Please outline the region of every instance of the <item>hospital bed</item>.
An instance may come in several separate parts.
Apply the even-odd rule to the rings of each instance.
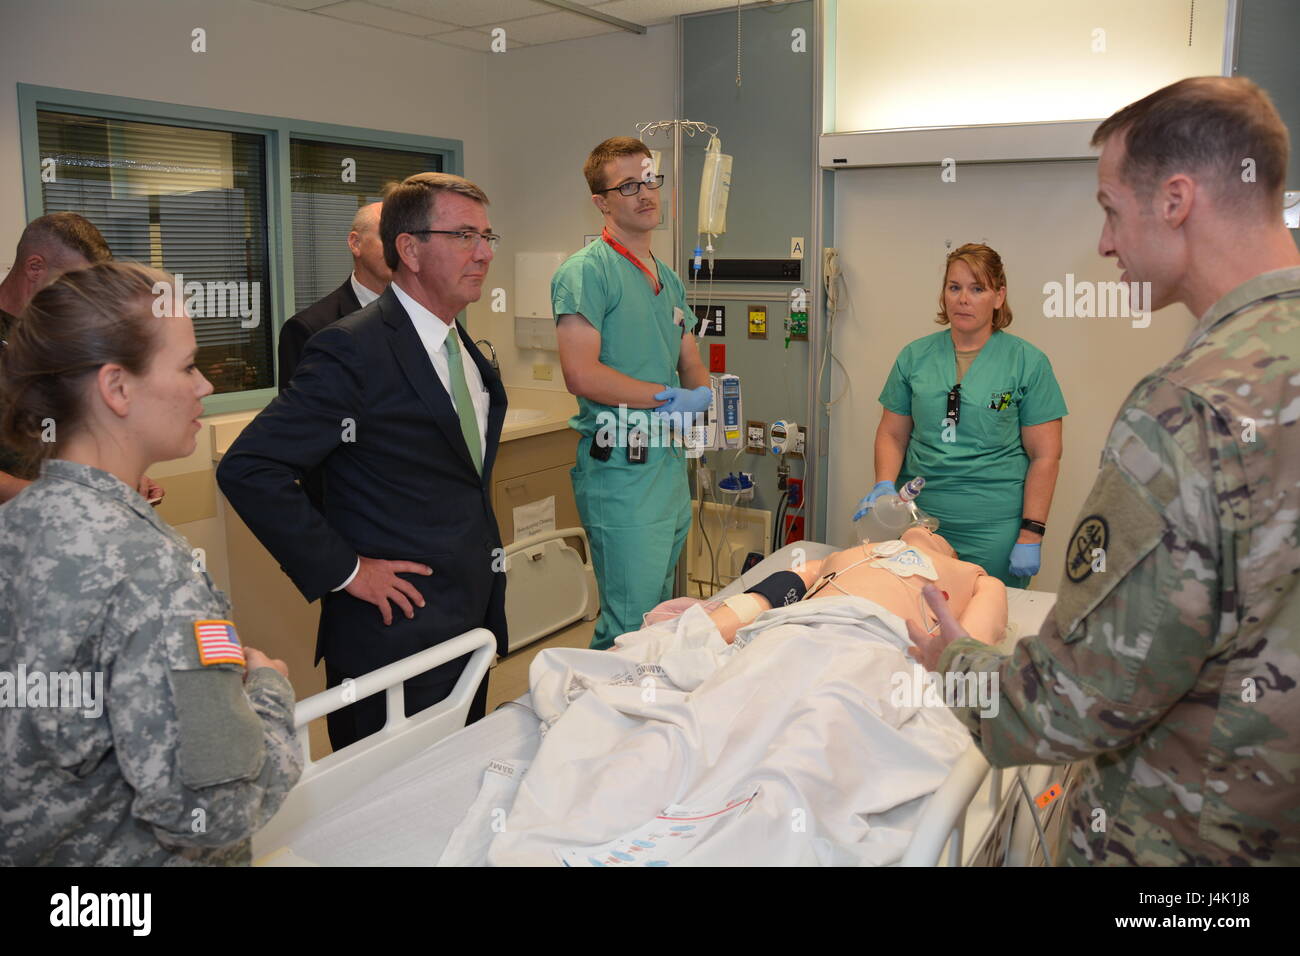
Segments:
[[[306,724],[345,705],[337,687],[299,702],[294,713],[306,754],[303,776],[275,817],[253,839],[254,861],[262,865],[431,865],[440,858],[453,831],[479,795],[489,762],[508,767],[533,758],[540,744],[539,723],[529,706],[528,694],[468,727],[462,727],[473,695],[494,657],[494,641],[489,631],[478,629],[359,678],[352,701],[379,691],[387,696],[388,722],[382,731],[313,763],[306,751]],[[1020,781],[1014,774],[993,773],[976,747],[970,747],[929,801],[902,863],[906,865],[960,865],[970,859],[977,835],[984,834]],[[469,662],[449,699],[413,717],[404,717],[401,683],[413,675],[468,654]],[[777,570],[788,569],[796,556],[815,561],[838,549],[830,545],[799,541],[769,556],[718,594],[719,598],[738,593]],[[1037,632],[1055,599],[1049,594],[1009,588],[1010,641]],[[1010,861],[1027,859],[1026,841],[1034,834],[1019,821]],[[1041,785],[1048,768],[1031,768],[1039,773],[1019,788],[1032,795]]]

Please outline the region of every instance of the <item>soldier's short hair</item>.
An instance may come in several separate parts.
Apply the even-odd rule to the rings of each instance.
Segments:
[[[59,444],[84,423],[89,380],[106,364],[117,364],[138,375],[144,374],[159,343],[159,320],[153,316],[154,284],[174,282],[167,273],[134,263],[108,261],[65,273],[35,295],[10,329],[8,341],[0,354],[0,400],[5,408],[0,423],[0,437],[33,463],[53,455]],[[54,423],[54,441],[41,440],[49,422]]]
[[[634,156],[638,155],[648,158],[652,157],[651,151],[643,141],[632,137],[622,136],[607,139],[599,144],[592,150],[583,167],[583,173],[592,194],[595,194],[609,185],[605,180],[605,164],[625,156]]]
[[[390,183],[385,187],[379,229],[386,264],[392,271],[398,268],[400,261],[395,242],[398,235],[425,229],[436,217],[438,196],[447,192],[459,194],[486,205],[490,202],[483,190],[471,181],[452,174],[437,172],[425,172],[410,176],[400,183]]]
[[[59,212],[42,216],[30,222],[21,234],[15,253],[15,263],[20,263],[29,256],[39,254],[61,271],[72,265],[73,256],[81,256],[89,265],[112,259],[111,250],[97,227],[83,216],[72,212]]]
[[[1125,151],[1120,177],[1146,203],[1159,182],[1176,172],[1196,173],[1225,205],[1271,216],[1280,215],[1283,189],[1289,158],[1289,135],[1267,92],[1245,77],[1203,77],[1184,78],[1122,108],[1099,125],[1092,138],[1092,146],[1100,147],[1113,137],[1122,135]]]

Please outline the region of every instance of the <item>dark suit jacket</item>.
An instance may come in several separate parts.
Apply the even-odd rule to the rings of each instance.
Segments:
[[[300,359],[307,340],[318,331],[338,320],[359,310],[361,306],[352,287],[350,274],[341,286],[328,295],[292,316],[281,329],[278,347],[278,362],[277,377],[278,389],[281,393],[287,388]]]
[[[361,308],[349,276],[339,288],[289,319],[281,329],[278,347],[278,388],[281,393],[288,387],[299,362],[306,343],[316,332]],[[323,509],[324,479],[319,469],[313,469],[302,481],[312,505],[318,510]]]
[[[362,674],[481,625],[493,631],[502,655],[507,647],[500,537],[491,503],[491,473],[508,402],[501,381],[457,322],[455,330],[478,368],[490,398],[483,475],[476,472],[452,404],[407,313],[390,287],[378,301],[316,333],[306,347],[291,387],[271,402],[245,429],[221,461],[216,478],[229,501],[309,602],[324,597],[317,651],[342,673]],[[407,574],[427,602],[410,621],[395,607],[392,626],[384,626],[377,607],[334,589],[351,575],[358,556],[421,562],[434,569],[431,576]],[[318,466],[326,476],[323,512],[315,510],[296,481]]]

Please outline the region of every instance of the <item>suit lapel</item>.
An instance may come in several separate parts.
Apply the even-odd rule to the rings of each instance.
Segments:
[[[461,431],[459,418],[450,399],[412,322],[390,286],[379,300],[380,311],[390,329],[390,346],[408,381],[430,413],[448,445],[459,457],[467,469],[475,471],[473,462]]]

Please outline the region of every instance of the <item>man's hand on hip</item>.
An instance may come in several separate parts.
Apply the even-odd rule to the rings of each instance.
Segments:
[[[425,565],[408,561],[393,561],[363,557],[359,558],[359,568],[354,578],[344,590],[354,597],[375,605],[379,609],[385,625],[392,625],[392,612],[390,601],[403,611],[408,620],[414,617],[414,606],[425,607],[425,601],[413,584],[397,576],[400,572],[432,575],[432,569]]]

